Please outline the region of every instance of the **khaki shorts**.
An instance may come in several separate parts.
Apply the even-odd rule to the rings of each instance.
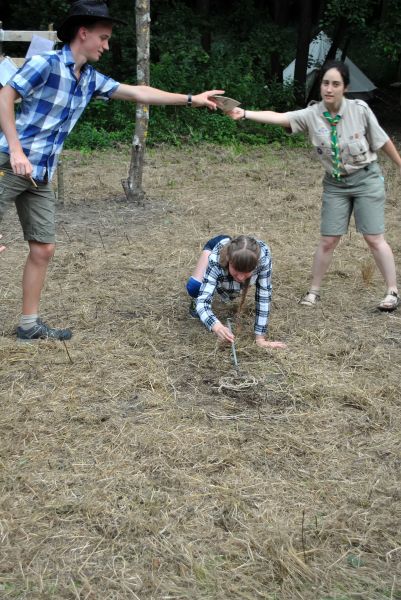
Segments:
[[[35,188],[31,182],[25,177],[15,175],[12,170],[9,160],[9,155],[0,152],[0,221],[13,200],[14,201],[22,228],[24,233],[24,239],[28,241],[37,241],[43,243],[55,243],[55,217],[56,201],[54,192],[50,183],[45,183],[37,182],[38,188]]]
[[[375,235],[384,233],[384,216],[385,194],[384,178],[376,161],[350,175],[346,176],[339,181],[326,174],[323,180],[323,197],[321,213],[321,236],[339,236],[347,232],[352,212],[353,212],[357,231],[363,234]]]

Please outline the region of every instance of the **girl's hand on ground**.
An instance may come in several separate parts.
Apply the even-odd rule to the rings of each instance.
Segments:
[[[4,251],[6,247],[5,246],[0,244],[0,252]],[[0,233],[0,238],[1,240],[2,236]]]
[[[213,331],[220,341],[227,343],[232,343],[234,340],[234,336],[230,330],[221,323],[219,322],[218,322],[213,325],[212,330]]]
[[[239,120],[243,118],[244,116],[244,109],[237,107],[225,113],[225,114],[230,117],[234,120]]]
[[[267,340],[262,336],[256,336],[255,340],[257,345],[264,348],[281,349],[285,349],[288,347],[285,343],[277,341],[271,341]]]

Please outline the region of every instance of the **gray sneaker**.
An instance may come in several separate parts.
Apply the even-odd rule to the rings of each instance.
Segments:
[[[196,300],[197,299],[193,298],[190,303],[189,309],[189,313],[192,318],[196,318],[199,319],[199,316],[196,309]]]
[[[51,328],[40,319],[38,318],[35,325],[31,328],[27,330],[25,330],[19,326],[16,331],[17,335],[17,340],[24,341],[43,339],[51,339],[63,341],[71,339],[72,335],[72,331],[68,329]]]

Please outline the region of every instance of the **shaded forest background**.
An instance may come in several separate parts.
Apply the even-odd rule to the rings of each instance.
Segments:
[[[238,98],[246,108],[288,110],[304,104],[302,90],[306,72],[309,42],[322,27],[334,42],[329,54],[333,56],[337,48],[352,59],[382,90],[394,91],[394,104],[398,102],[397,92],[388,85],[401,79],[401,0],[219,0],[151,0],[151,85],[171,91],[196,93],[205,89],[223,88],[229,96]],[[223,115],[172,107],[151,109],[148,144],[165,142],[177,144],[211,141],[219,143],[271,143],[302,144],[301,138],[288,137],[280,128],[235,123]],[[70,147],[90,148],[107,147],[131,140],[136,107],[127,103],[93,101],[67,142]],[[103,57],[98,66],[101,71],[127,83],[136,84],[135,0],[113,0],[109,3],[111,13],[126,20],[129,26],[116,28],[111,43],[111,51]],[[39,0],[35,2],[0,0],[0,12],[4,29],[47,29],[50,22],[56,28],[70,6],[63,0]],[[282,69],[297,56],[296,85],[284,86],[282,82]],[[10,56],[24,55],[27,46],[8,44],[3,50]]]

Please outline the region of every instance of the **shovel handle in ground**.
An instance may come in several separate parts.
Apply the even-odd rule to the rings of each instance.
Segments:
[[[235,343],[234,340],[231,344],[231,347],[232,361],[237,370],[238,368],[238,362],[236,352]],[[232,333],[232,329],[231,320],[229,319],[227,319],[227,326],[230,332]]]

